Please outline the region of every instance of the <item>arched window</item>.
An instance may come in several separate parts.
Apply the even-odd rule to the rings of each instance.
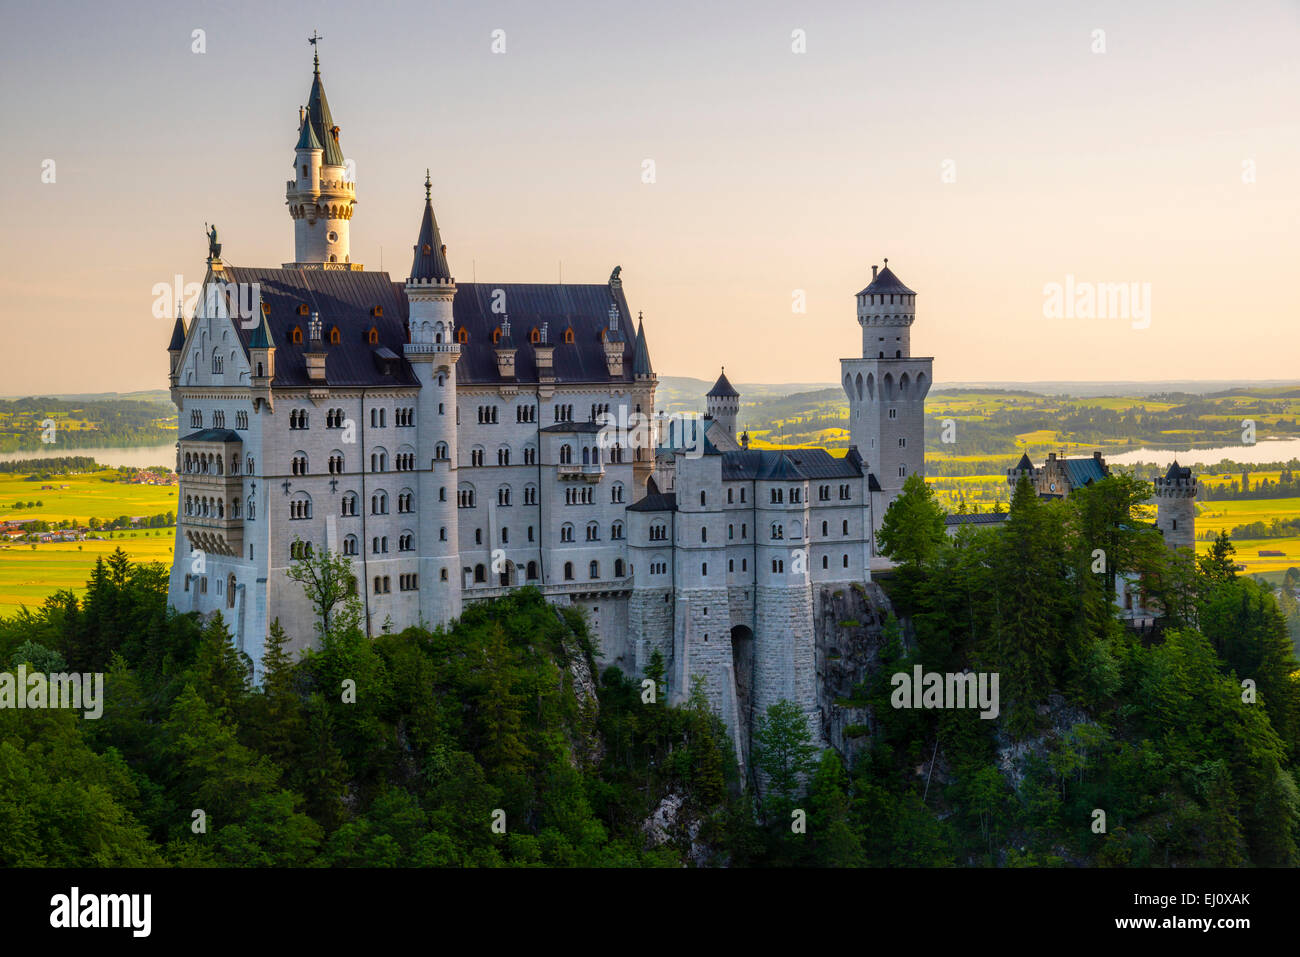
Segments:
[[[372,326],[369,330],[367,336],[367,340],[369,344],[374,345],[379,343],[379,336],[377,328]]]
[[[574,332],[571,327],[565,330],[564,337],[564,342],[567,344],[572,344],[575,340]]]
[[[329,333],[329,344],[339,344],[341,341],[341,335],[337,326],[333,326]]]
[[[589,576],[591,579],[595,579],[599,578],[599,562],[593,559],[589,564]]]
[[[536,344],[540,342],[541,338],[540,331],[535,327],[533,327],[530,333],[529,339],[530,343]],[[529,577],[534,577],[530,575]]]
[[[625,564],[622,558],[615,560],[614,567],[614,576],[617,578],[621,578],[625,576]]]
[[[462,344],[468,343],[469,339],[468,331],[462,326],[457,332],[457,341]]]
[[[295,344],[301,344],[303,340],[303,334],[301,329],[299,326],[295,326],[291,333],[291,342]]]
[[[565,562],[563,568],[564,580],[569,581],[573,580],[573,567],[572,562]]]

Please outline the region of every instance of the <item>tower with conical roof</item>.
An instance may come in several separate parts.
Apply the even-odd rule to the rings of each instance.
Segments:
[[[910,332],[915,316],[916,293],[901,282],[889,268],[887,258],[882,269],[873,265],[873,280],[856,295],[856,314],[862,330],[862,358],[841,359],[842,383],[849,400],[850,445],[855,447],[881,490],[873,493],[871,502],[873,529],[878,530],[884,515],[910,474],[924,474],[924,401],[932,382],[932,357],[915,357],[911,355]]]
[[[331,114],[320,73],[318,52],[313,54],[314,74],[307,106],[300,110],[298,136],[295,147],[294,178],[287,181],[286,202],[295,226],[294,262],[285,264],[286,268],[323,269],[361,269],[360,265],[351,263],[349,229],[355,203],[355,184],[350,176],[340,143],[339,130]]]
[[[740,394],[731,384],[726,377],[724,367],[715,383],[706,396],[706,416],[718,423],[732,441],[736,441],[736,424],[740,401]]]
[[[408,339],[403,351],[421,385],[417,401],[417,452],[420,511],[419,541],[424,542],[418,580],[428,584],[420,589],[421,617],[433,624],[447,624],[462,613],[462,581],[460,572],[457,500],[458,469],[457,366],[461,351],[453,316],[453,301],[457,292],[431,202],[431,179],[426,169],[424,208],[410,272],[404,285],[408,304]],[[513,349],[509,362],[513,375]]]

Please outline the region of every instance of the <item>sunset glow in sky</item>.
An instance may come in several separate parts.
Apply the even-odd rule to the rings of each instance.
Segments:
[[[300,107],[311,84],[310,32],[320,30],[321,72],[346,157],[355,161],[358,203],[352,225],[352,260],[405,277],[422,210],[425,167],[453,272],[468,281],[601,282],[620,264],[628,302],[643,313],[656,372],[712,378],[724,363],[733,382],[836,382],[839,358],[861,352],[853,298],[882,258],[919,294],[913,354],[934,355],[936,380],[1300,378],[1300,5],[1295,2],[919,3],[436,3],[265,4],[204,2],[55,4],[10,9],[0,41],[0,196],[5,214],[0,236],[0,395],[166,388],[168,321],[151,316],[154,283],[203,278],[206,221],[217,223],[228,262],[272,266],[292,259],[292,225],[284,204]],[[1147,326],[1121,318],[1046,318],[1044,286],[1071,283],[1149,283],[1151,312]],[[505,30],[506,53],[492,53],[492,31]],[[56,181],[41,182],[44,160],[55,160]],[[643,182],[643,161],[654,161],[655,182]],[[201,28],[207,52],[191,52]],[[791,309],[802,290],[807,312]]]

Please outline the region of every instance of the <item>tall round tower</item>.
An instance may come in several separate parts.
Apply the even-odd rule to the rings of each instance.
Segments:
[[[331,115],[320,75],[318,55],[314,55],[314,76],[307,107],[300,111],[299,137],[295,147],[294,178],[287,182],[286,202],[295,225],[295,261],[288,266],[351,269],[349,228],[355,202],[355,183],[348,178],[347,165],[339,142],[339,129]]]
[[[1164,536],[1166,545],[1171,548],[1195,548],[1195,500],[1197,492],[1197,481],[1190,468],[1181,467],[1174,461],[1164,476],[1155,478],[1154,492],[1157,508],[1157,526]]]
[[[456,289],[431,203],[431,182],[426,171],[426,200],[411,269],[404,288],[409,302],[408,339],[403,351],[421,385],[417,409],[417,463],[429,462],[428,470],[419,472],[420,534],[420,577],[429,584],[421,589],[421,612],[432,624],[445,624],[461,614],[461,585],[458,536],[457,487],[457,362],[461,351],[454,329],[453,305]]]
[[[736,423],[740,402],[740,393],[726,380],[725,367],[716,382],[706,397],[706,412],[707,416],[722,425],[728,436],[734,440],[736,439]]]

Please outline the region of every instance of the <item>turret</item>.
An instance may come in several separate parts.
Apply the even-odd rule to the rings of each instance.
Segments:
[[[725,430],[727,435],[734,440],[736,436],[736,423],[740,402],[740,394],[727,380],[724,367],[718,379],[706,396],[706,415],[720,424]]]
[[[170,386],[173,388],[177,387],[179,380],[179,365],[180,357],[184,347],[186,336],[186,329],[183,318],[182,303],[178,302],[176,318],[171,339],[168,346],[169,358],[169,374]]]
[[[1180,467],[1175,460],[1163,477],[1157,476],[1154,483],[1154,496],[1157,507],[1157,526],[1164,536],[1166,545],[1171,548],[1195,548],[1195,499],[1198,491],[1196,478],[1189,467]]]
[[[360,269],[360,264],[351,264],[349,228],[355,202],[355,183],[347,179],[347,165],[339,141],[339,127],[334,123],[320,76],[318,55],[314,55],[314,75],[307,106],[301,110],[294,162],[294,178],[287,182],[286,203],[295,225],[295,262],[285,264],[286,268],[315,268]]]
[[[250,341],[251,394],[255,409],[260,401],[273,410],[273,401],[271,391],[271,384],[275,375],[275,345],[270,331],[268,315],[270,307],[264,303],[261,308],[261,320]]]
[[[857,319],[862,328],[863,358],[910,358],[910,329],[915,317],[915,292],[903,284],[888,267],[888,258],[884,258],[884,269],[872,265],[873,281],[857,294]]]
[[[422,506],[419,512],[419,542],[426,543],[418,577],[432,586],[420,589],[420,617],[434,625],[445,624],[461,614],[461,580],[457,504],[457,362],[461,353],[452,310],[456,288],[431,202],[431,179],[426,169],[425,204],[405,290],[409,305],[408,339],[403,352],[420,384],[417,405],[416,432],[419,496]]]

